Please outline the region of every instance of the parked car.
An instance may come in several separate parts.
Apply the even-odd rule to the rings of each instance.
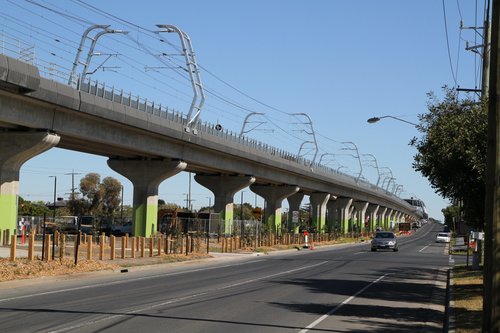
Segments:
[[[123,236],[126,234],[132,235],[132,222],[127,222],[122,225],[112,225],[111,228],[111,234],[115,236]]]
[[[436,238],[436,242],[439,243],[449,243],[451,239],[450,234],[446,232],[441,232],[437,234]]]
[[[379,249],[391,249],[394,251],[398,251],[398,244],[396,236],[393,232],[389,231],[378,231],[375,235],[371,242],[371,251],[376,251]]]

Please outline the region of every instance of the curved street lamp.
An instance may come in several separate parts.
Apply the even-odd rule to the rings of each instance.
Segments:
[[[402,119],[397,117],[386,115],[385,116],[375,117],[370,118],[366,121],[371,124],[371,123],[375,123],[379,121],[384,118],[390,118],[403,122],[410,124],[414,126],[418,126],[418,124]]]

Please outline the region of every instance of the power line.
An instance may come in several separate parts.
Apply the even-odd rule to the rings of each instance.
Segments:
[[[455,86],[458,86],[457,79],[455,75],[452,62],[451,55],[449,40],[447,23],[446,10],[445,4],[445,0],[442,0],[442,4],[444,21],[445,31],[447,48],[449,63],[453,79],[455,83]]]

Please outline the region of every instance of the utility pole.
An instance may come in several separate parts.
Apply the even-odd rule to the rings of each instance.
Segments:
[[[74,177],[75,175],[79,175],[82,173],[75,173],[73,169],[71,173],[67,173],[64,175],[71,175],[72,177],[71,195],[71,201],[74,201],[75,199],[75,192]],[[73,203],[72,207],[73,211],[72,212],[73,215],[76,215],[75,209],[75,205]]]
[[[500,105],[498,99],[500,95],[500,86],[498,83],[498,76],[500,73],[500,62],[498,51],[500,44],[500,0],[492,0],[492,11],[491,48],[490,57],[491,67],[489,71],[488,126],[487,149],[488,147],[487,158],[485,220],[485,257],[483,303],[483,317],[482,332],[500,333],[500,299],[499,295],[500,287],[500,186],[499,182],[500,176],[500,159],[498,154],[500,147]]]

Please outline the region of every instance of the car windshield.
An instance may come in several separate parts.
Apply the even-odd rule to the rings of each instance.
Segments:
[[[376,233],[375,238],[395,238],[394,234],[389,232],[385,232],[381,233]]]

